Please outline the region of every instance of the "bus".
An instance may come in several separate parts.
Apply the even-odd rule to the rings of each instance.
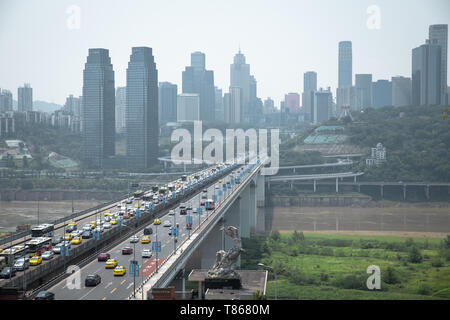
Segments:
[[[31,240],[25,243],[25,244],[28,248],[28,253],[30,257],[35,256],[40,256],[43,252],[48,251],[52,249],[52,238],[48,237],[39,237]]]
[[[157,185],[156,186],[152,186],[152,191],[153,193],[158,192],[159,188]]]
[[[140,190],[138,190],[134,192],[134,199],[137,200],[141,199],[142,195],[143,197],[144,191]]]
[[[54,229],[54,225],[52,224],[42,224],[31,229],[31,232],[32,238],[43,237],[52,237],[53,235]]]
[[[6,249],[0,253],[0,261],[2,261],[7,264],[12,264],[14,261],[23,257],[28,253],[28,248],[25,246],[21,245],[17,245]]]
[[[215,202],[211,199],[209,199],[205,201],[205,206],[206,210],[214,210],[215,208]]]
[[[175,190],[175,185],[171,184],[168,184],[168,190],[172,192]]]

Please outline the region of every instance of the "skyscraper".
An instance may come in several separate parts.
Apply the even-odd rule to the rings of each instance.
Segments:
[[[357,109],[359,110],[364,108],[368,108],[372,107],[372,74],[355,74],[355,84],[357,104]]]
[[[159,133],[158,114],[158,74],[151,47],[133,47],[128,65],[127,72],[126,105],[126,149],[127,167],[137,169],[148,168],[157,164],[158,152],[158,137]]]
[[[245,57],[240,50],[234,57],[233,64],[230,65],[230,87],[239,87],[242,89],[241,96],[241,111],[240,122],[249,122],[248,108],[250,99],[250,65],[246,64]]]
[[[332,94],[329,87],[326,91],[321,88],[314,93],[313,113],[311,116],[311,123],[316,124],[329,120],[332,109]]]
[[[441,101],[441,46],[437,44],[436,39],[432,42],[427,39],[426,43],[412,50],[412,105],[439,105]]]
[[[342,41],[339,42],[338,65],[338,88],[348,87],[352,86],[352,41]]]
[[[126,87],[117,87],[116,89],[115,104],[116,109],[115,110],[115,114],[116,132],[121,134],[126,132]]]
[[[269,114],[275,112],[275,107],[274,100],[269,97],[264,101],[263,113],[265,114]]]
[[[406,106],[411,105],[411,78],[399,76],[395,76],[397,77],[392,77],[392,105],[396,107],[401,106]]]
[[[310,91],[317,91],[317,73],[313,71],[309,71],[304,73],[304,85],[303,92]]]
[[[200,52],[195,52],[191,54],[191,66],[187,66],[182,73],[182,93],[195,93],[199,95],[200,101],[200,120],[207,121],[213,121],[215,118],[215,100],[214,77],[214,72],[205,69],[205,54]]]
[[[229,87],[229,94],[226,95],[225,102],[225,121],[230,124],[237,124],[242,122],[242,118],[243,110],[242,112],[243,93],[243,89],[240,87]]]
[[[224,103],[222,89],[220,89],[217,87],[215,87],[215,120],[218,121],[225,121],[224,108]]]
[[[13,104],[12,93],[8,90],[0,89],[0,112],[12,111],[13,109]]]
[[[177,122],[177,85],[169,82],[159,82],[159,122]]]
[[[289,93],[285,95],[285,107],[288,111],[290,113],[294,114],[299,113],[300,101],[300,97],[298,93]]]
[[[21,112],[32,111],[33,109],[33,91],[29,84],[25,82],[24,87],[19,87],[18,90],[18,111]]]
[[[99,48],[89,49],[89,52],[83,73],[83,140],[83,158],[86,166],[102,168],[104,159],[115,154],[115,92],[114,73],[109,54],[109,50]]]
[[[177,100],[177,122],[186,121],[195,121],[200,120],[200,99],[198,94],[192,94],[184,93],[178,95]]]
[[[392,104],[392,83],[388,80],[379,80],[377,81],[372,83],[372,107],[374,108],[378,108],[386,106],[391,106]]]
[[[430,42],[438,44],[441,48],[441,61],[440,72],[441,96],[440,100],[441,104],[448,105],[447,84],[447,66],[448,38],[448,24],[440,24],[436,25],[429,25],[429,36]]]

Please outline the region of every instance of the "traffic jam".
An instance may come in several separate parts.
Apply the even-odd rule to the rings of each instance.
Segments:
[[[119,202],[112,208],[103,212],[101,217],[93,218],[94,214],[78,221],[70,221],[62,228],[56,229],[54,225],[48,223],[33,227],[31,231],[32,239],[24,243],[0,250],[0,265],[2,269],[0,273],[0,279],[10,279],[20,272],[25,272],[29,268],[33,268],[59,256],[70,256],[70,249],[86,241],[94,240],[103,233],[126,224],[127,220],[148,214],[172,198],[183,197],[185,190],[194,189],[201,182],[224,170],[234,170],[238,164],[223,163],[190,175],[183,175],[178,179],[162,186],[154,186],[146,192],[138,190],[131,196]],[[215,200],[208,197],[207,189],[203,189],[201,193],[200,207],[194,208],[191,202],[181,203],[179,207],[179,215],[196,214],[201,207],[207,210],[213,210],[215,206]],[[99,253],[97,260],[105,263],[105,269],[111,269],[114,276],[124,276],[127,272],[126,266],[118,264],[117,259],[106,253]],[[134,236],[130,239],[130,243],[151,244],[152,227],[146,227],[141,237]],[[160,218],[155,218],[151,224],[169,228],[168,235],[174,235],[179,223],[173,226],[169,219],[161,222]],[[85,286],[94,286],[101,282],[100,276],[93,274],[86,277]],[[214,190],[229,188],[232,180],[224,181],[220,178],[214,186]],[[141,257],[147,259],[154,257],[150,246],[141,250]],[[134,250],[130,247],[124,247],[121,252],[124,255],[132,254]],[[186,230],[192,229],[192,221],[186,221]],[[168,216],[172,216],[176,213],[172,209],[168,211]],[[235,179],[234,183],[239,184],[239,179]],[[238,173],[239,169],[230,174]]]

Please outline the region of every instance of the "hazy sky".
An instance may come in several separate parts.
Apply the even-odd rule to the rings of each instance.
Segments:
[[[339,41],[350,40],[353,44],[353,73],[373,73],[373,80],[386,79],[396,75],[411,76],[411,49],[424,43],[430,24],[450,24],[450,0],[316,0],[312,1],[290,0],[163,0],[131,1],[91,0],[87,1],[67,0],[0,0],[0,87],[11,90],[17,100],[17,87],[28,81],[33,88],[34,100],[42,100],[63,104],[69,94],[82,95],[82,72],[89,48],[109,48],[115,74],[116,87],[126,85],[126,70],[132,46],[152,46],[159,75],[158,81],[176,82],[181,93],[182,70],[190,63],[190,52],[199,51],[206,53],[206,68],[214,71],[216,85],[228,92],[230,65],[240,46],[258,83],[258,97],[273,97],[277,106],[287,92],[302,92],[304,71],[318,72],[318,87],[331,86],[334,94],[338,76],[337,58]],[[80,8],[80,24],[77,30],[73,14],[66,12],[72,5]],[[375,11],[366,12],[373,5],[380,10],[379,29],[369,29],[377,24]]]

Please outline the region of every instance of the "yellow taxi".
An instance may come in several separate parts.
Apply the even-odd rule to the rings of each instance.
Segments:
[[[0,253],[4,252],[3,251],[3,249],[0,249]]]
[[[154,225],[160,225],[161,223],[160,218],[159,220],[158,218],[154,220]]]
[[[219,178],[218,183],[222,183],[222,180],[220,179]]]
[[[80,237],[75,237],[71,240],[71,244],[78,245],[76,244],[81,244],[82,240],[82,238]]]
[[[141,239],[141,243],[144,244],[150,243],[151,240],[149,236],[143,236]]]
[[[105,264],[105,268],[107,269],[114,268],[116,267],[118,263],[117,262],[115,259],[108,259]]]
[[[72,240],[73,236],[72,234],[66,234],[63,236],[63,240],[68,241]]]
[[[94,229],[95,229],[97,225],[96,226],[96,221],[91,221],[89,222],[91,225],[93,230]]]
[[[38,265],[42,263],[42,257],[40,256],[33,256],[33,257],[29,259],[29,261],[30,265],[34,266]]]
[[[77,222],[73,221],[67,225],[70,226],[76,226],[79,224]]]
[[[134,204],[134,208],[139,208],[139,205],[137,203],[135,206]]]
[[[110,222],[111,225],[116,225],[117,224],[117,220],[115,219],[111,219]]]
[[[123,266],[117,266],[114,270],[114,276],[121,276],[125,275],[126,271],[126,268]]]
[[[110,213],[112,212],[105,212],[104,215],[106,217],[112,214]]]

